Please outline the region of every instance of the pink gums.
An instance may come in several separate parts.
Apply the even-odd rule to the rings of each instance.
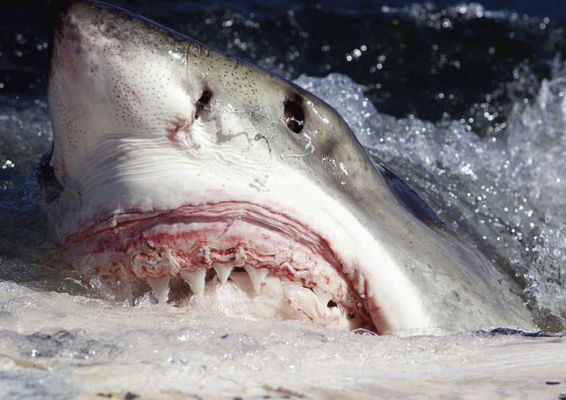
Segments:
[[[343,265],[326,240],[295,220],[285,215],[254,204],[241,202],[223,202],[196,206],[185,206],[171,211],[123,214],[92,226],[81,233],[68,238],[65,244],[68,260],[87,281],[97,277],[108,287],[117,291],[127,289],[137,282],[151,278],[172,277],[201,268],[211,269],[216,265],[228,265],[238,267],[251,266],[257,269],[268,268],[272,275],[300,282],[307,287],[320,289],[331,294],[334,301],[377,327],[378,331],[386,330],[382,320],[375,324],[369,314],[379,314],[379,308],[373,300],[369,305],[365,293],[357,293],[354,288],[360,286],[359,270],[355,267],[349,278],[345,276]]]

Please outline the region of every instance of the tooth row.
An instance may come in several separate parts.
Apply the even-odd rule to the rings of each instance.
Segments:
[[[198,296],[202,296],[204,293],[207,268],[200,268],[191,272],[184,271],[180,272],[180,276],[190,287],[193,293]],[[153,292],[155,297],[159,304],[163,304],[167,302],[169,293],[169,289],[170,277],[154,278],[147,277],[147,281]],[[249,265],[245,265],[244,268],[247,272],[256,293],[260,291],[265,284],[266,279],[269,274],[269,269],[265,268],[257,269]],[[216,272],[218,280],[222,285],[227,282],[234,267],[229,265],[214,264],[213,267]]]

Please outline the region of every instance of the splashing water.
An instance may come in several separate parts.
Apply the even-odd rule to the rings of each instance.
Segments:
[[[423,121],[413,117],[399,119],[379,113],[364,95],[364,87],[357,85],[346,76],[334,74],[322,79],[302,76],[295,82],[326,100],[342,114],[370,155],[386,164],[422,195],[458,234],[469,237],[482,251],[514,276],[525,288],[524,294],[535,310],[535,320],[543,329],[562,330],[566,325],[566,222],[564,211],[566,204],[566,99],[566,68],[556,68],[552,80],[544,80],[534,101],[522,100],[515,103],[504,129],[494,135],[481,136],[473,132],[468,122],[445,120],[435,123]]]

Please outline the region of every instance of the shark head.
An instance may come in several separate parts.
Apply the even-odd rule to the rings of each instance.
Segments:
[[[344,329],[366,328],[381,333],[427,328],[467,329],[492,325],[531,325],[520,298],[509,291],[517,289],[480,255],[456,239],[416,195],[384,167],[374,167],[341,116],[322,100],[268,71],[200,43],[119,8],[97,2],[83,1],[70,3],[59,16],[55,32],[48,93],[55,145],[48,163],[60,191],[47,197],[43,205],[51,220],[67,261],[77,268],[86,281],[99,283],[119,298],[132,298],[150,289],[158,301],[182,301],[184,297],[231,314],[257,317],[301,319]]]

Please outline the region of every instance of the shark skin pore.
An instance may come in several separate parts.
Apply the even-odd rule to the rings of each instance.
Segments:
[[[374,166],[340,115],[320,99],[278,76],[121,9],[99,2],[75,1],[60,12],[54,34],[48,94],[54,137],[53,153],[44,159],[44,207],[66,260],[76,268],[84,279],[117,299],[132,299],[150,291],[157,302],[201,306],[251,318],[299,319],[342,329],[366,328],[380,334],[440,330],[456,331],[504,326],[535,328],[520,295],[520,288],[479,253],[453,235],[415,193],[383,166]]]

